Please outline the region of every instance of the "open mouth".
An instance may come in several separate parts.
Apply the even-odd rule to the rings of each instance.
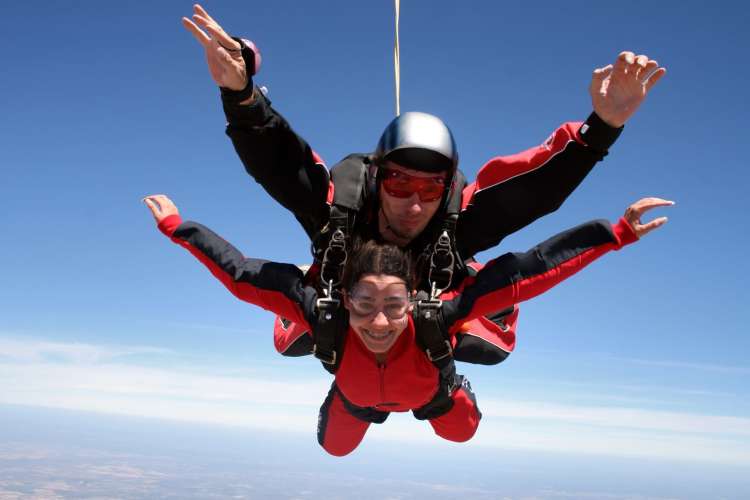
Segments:
[[[380,333],[375,332],[368,330],[363,330],[364,334],[369,338],[376,341],[381,342],[387,339],[391,336],[392,332],[391,331],[387,331]]]

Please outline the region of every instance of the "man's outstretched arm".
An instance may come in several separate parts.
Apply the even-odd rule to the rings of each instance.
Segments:
[[[327,198],[329,186],[329,176],[327,168],[306,142],[294,132],[286,120],[270,106],[270,102],[257,87],[253,86],[252,77],[259,69],[261,60],[257,47],[250,41],[231,37],[200,5],[196,5],[191,19],[183,18],[182,23],[204,49],[209,72],[214,81],[221,89],[222,102],[227,119],[227,132],[247,172],[278,202],[294,214],[309,234],[313,234],[328,220]]]
[[[475,182],[466,187],[463,193],[463,210],[459,219],[457,240],[462,257],[469,257],[480,251],[493,247],[510,234],[526,226],[538,218],[557,210],[588,174],[597,162],[601,161],[620,134],[625,123],[644,101],[649,92],[667,71],[645,55],[637,56],[631,52],[622,52],[614,64],[594,70],[589,88],[594,113],[583,123],[570,122],[561,126],[541,145],[518,154],[493,158],[480,169]]]

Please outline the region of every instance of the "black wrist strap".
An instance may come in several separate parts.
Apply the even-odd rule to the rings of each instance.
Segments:
[[[580,129],[580,133],[581,137],[588,146],[595,150],[605,154],[622,132],[624,126],[617,128],[612,127],[605,122],[594,112],[592,112]]]
[[[247,46],[241,38],[235,37],[231,38],[240,44],[240,49],[245,65],[247,77],[247,85],[241,90],[235,90],[224,87],[220,87],[221,95],[223,101],[229,104],[237,104],[248,99],[253,95],[254,87],[252,77],[255,73],[255,54],[251,48]]]

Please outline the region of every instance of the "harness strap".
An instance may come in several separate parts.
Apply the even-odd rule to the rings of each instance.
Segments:
[[[316,303],[317,311],[317,324],[313,326],[312,331],[314,344],[313,353],[322,363],[324,368],[331,373],[335,373],[341,361],[344,334],[348,328],[348,315],[341,305],[340,285],[352,240],[351,236],[358,212],[364,203],[365,171],[361,155],[350,155],[330,172],[334,186],[334,195],[330,210],[328,223],[315,240],[324,242],[327,237],[327,245],[323,248],[314,248],[314,254],[320,262],[319,283],[322,294]]]
[[[312,329],[314,342],[312,352],[314,356],[320,360],[324,368],[331,373],[335,373],[341,361],[340,353],[342,344],[343,334],[346,330],[348,318],[340,306],[339,292],[333,291],[327,296],[319,299],[315,302],[318,313],[317,324]]]
[[[419,298],[420,295],[424,296],[424,292],[420,292],[414,306],[413,316],[417,341],[435,367],[439,370],[441,381],[447,384],[449,395],[456,388],[456,371],[452,347],[446,331],[441,309],[442,301],[437,299],[427,298]]]

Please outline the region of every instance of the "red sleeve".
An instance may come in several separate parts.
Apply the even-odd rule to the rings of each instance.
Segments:
[[[302,305],[305,291],[302,285],[302,273],[295,265],[278,263],[244,257],[237,249],[204,226],[190,221],[183,223],[179,215],[166,217],[157,227],[175,243],[186,249],[210,270],[212,274],[234,295],[241,300],[257,305],[297,323],[307,324]]]
[[[573,141],[585,146],[580,134],[581,122],[569,122],[562,125],[542,144],[519,153],[505,156],[499,156],[491,159],[482,166],[478,173],[475,181],[464,188],[462,199],[462,209],[466,209],[476,194],[484,189],[488,189],[522,175],[527,174],[543,167],[553,158],[564,151],[567,145]]]
[[[462,323],[532,298],[543,293],[576,273],[609,251],[618,249],[637,240],[635,233],[627,221],[623,217],[614,226],[605,221],[593,221],[559,234],[525,253],[507,254],[491,261],[473,278],[469,278],[462,286],[458,296],[446,304],[447,318],[452,330],[457,329]]]
[[[576,122],[565,123],[556,129],[543,144],[517,154],[493,158],[480,169],[475,182],[462,189],[462,204],[456,228],[457,250],[465,257],[474,256],[477,252],[494,247],[509,235],[527,226],[537,219],[557,210],[580,184],[599,161],[607,155],[607,151],[623,130],[610,127],[593,112],[583,124]]]

